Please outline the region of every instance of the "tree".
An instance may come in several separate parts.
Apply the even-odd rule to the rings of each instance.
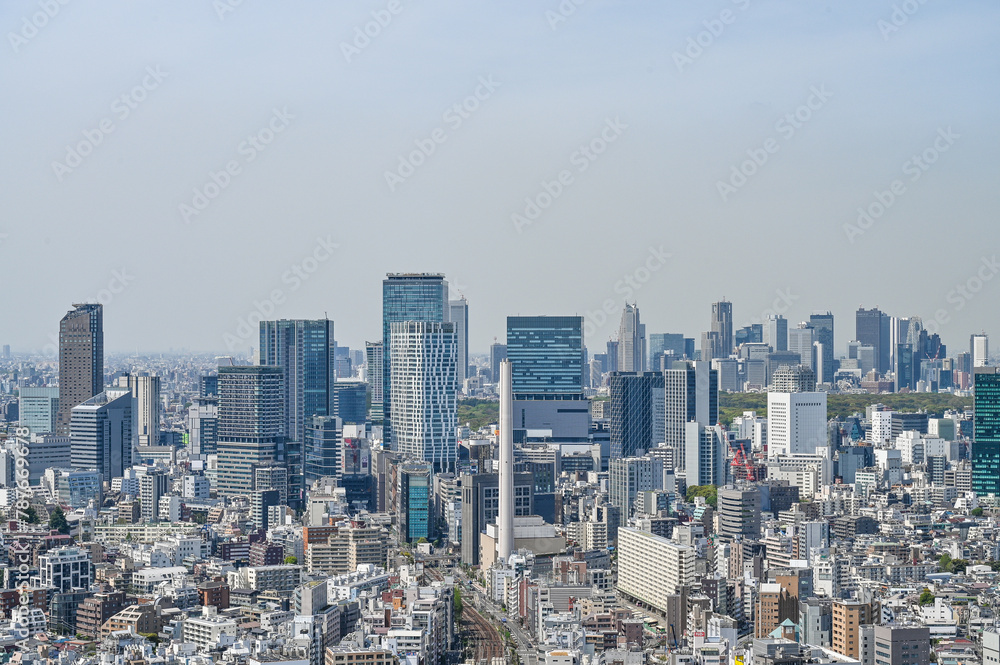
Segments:
[[[952,572],[953,568],[952,560],[949,554],[945,553],[939,558],[938,564],[941,570],[945,572]]]
[[[978,517],[983,515],[984,511],[982,507],[975,507],[970,513],[971,516]]]
[[[290,564],[294,565],[298,563],[297,557],[293,555],[290,555],[285,557],[284,562],[286,564]]]
[[[463,609],[463,604],[461,592],[460,588],[456,585],[454,588],[453,596],[454,614],[456,619],[460,619],[462,615]]]
[[[931,593],[929,589],[925,588],[920,595],[919,600],[919,606],[925,606],[933,603],[936,597]]]
[[[30,524],[36,524],[40,523],[40,519],[34,506],[30,506],[25,510],[23,520]]]
[[[970,562],[964,559],[954,559],[951,563],[951,568],[952,572],[959,574],[965,573]]]
[[[70,527],[61,506],[57,505],[50,514],[48,524],[50,530],[56,530],[62,534],[68,534],[70,530]]]
[[[706,485],[702,486],[691,486],[687,488],[686,501],[693,504],[695,497],[704,497],[707,504],[713,508],[717,508],[717,487],[714,485]]]

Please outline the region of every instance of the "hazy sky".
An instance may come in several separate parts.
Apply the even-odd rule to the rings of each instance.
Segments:
[[[244,349],[256,341],[239,322],[260,309],[270,318],[334,318],[339,343],[355,347],[381,336],[381,281],[386,272],[441,271],[470,302],[470,348],[477,353],[504,334],[507,314],[588,314],[588,343],[594,351],[615,332],[624,297],[637,301],[648,332],[682,332],[695,337],[709,326],[711,300],[731,299],[737,327],[757,318],[777,301],[793,325],[817,308],[837,315],[837,352],[854,336],[854,312],[860,304],[930,321],[937,314],[950,352],[967,348],[969,332],[1000,330],[997,230],[999,4],[986,1],[858,1],[512,2],[106,2],[9,0],[0,4],[3,146],[0,251],[3,273],[0,340],[20,352],[45,348],[71,302],[105,300],[105,339],[108,350]],[[859,223],[859,206],[873,215]]]

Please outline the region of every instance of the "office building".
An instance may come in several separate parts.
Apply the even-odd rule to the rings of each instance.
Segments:
[[[1000,496],[1000,367],[976,367],[973,374],[974,395],[973,441],[971,454],[972,460],[972,489],[980,496]]]
[[[500,363],[507,358],[507,348],[506,344],[493,343],[490,347],[490,379],[493,384],[499,384],[500,368]]]
[[[664,441],[665,408],[664,377],[660,372],[637,373],[633,372],[614,372],[609,378],[611,414],[610,421],[610,453],[612,458],[642,456],[648,449],[661,445]]]
[[[917,362],[913,348],[910,344],[900,344],[896,346],[893,360],[894,392],[900,392],[906,390],[915,390],[918,377],[916,368]]]
[[[824,447],[828,445],[827,429],[827,406],[826,393],[820,392],[784,393],[768,392],[768,454],[771,458],[779,455],[816,454],[816,447]]]
[[[59,387],[24,387],[19,390],[18,409],[19,426],[28,429],[30,434],[53,433],[57,431],[57,420],[59,405]]]
[[[684,358],[687,353],[685,339],[683,334],[660,333],[651,333],[649,336],[649,347],[648,354],[651,361],[659,354],[673,354],[675,359],[679,360]],[[655,366],[650,366],[655,371],[659,369]]]
[[[617,588],[620,593],[663,614],[667,614],[675,601],[670,597],[678,595],[695,582],[695,563],[696,553],[694,547],[679,544],[651,533],[628,527],[618,527],[618,575]]]
[[[41,587],[54,589],[58,592],[68,592],[73,589],[88,589],[92,583],[91,559],[90,551],[84,548],[73,546],[65,546],[49,550],[38,557],[39,565],[39,583]]]
[[[831,383],[836,368],[834,348],[835,340],[834,317],[830,311],[824,312],[815,312],[810,316],[809,325],[814,331],[814,341],[822,344],[822,357],[817,357],[815,369],[818,376],[822,376],[822,383]]]
[[[433,506],[433,483],[434,469],[430,463],[418,462],[402,462],[399,467],[397,474],[398,481],[396,514],[398,518],[399,536],[403,542],[414,543],[421,538],[431,541],[436,539],[436,523]]]
[[[277,463],[284,464],[284,397],[283,382],[284,372],[280,366],[219,366],[219,411],[217,452],[218,456],[217,487],[219,496],[249,495],[254,489],[255,469]]]
[[[816,376],[813,370],[798,364],[793,365],[780,365],[772,374],[768,390],[772,392],[786,393],[803,392],[814,392],[816,388]]]
[[[170,478],[166,473],[158,471],[148,471],[139,478],[140,490],[140,499],[141,517],[144,522],[159,521],[158,509],[161,497],[166,496],[170,488]]]
[[[719,536],[737,537],[747,539],[756,539],[760,537],[762,504],[760,490],[754,487],[750,488],[740,488],[727,487],[718,489],[717,495],[719,518]]]
[[[772,314],[767,317],[763,324],[763,342],[769,345],[773,351],[788,351],[788,332],[787,319],[780,315]]]
[[[876,368],[879,374],[883,374],[891,369],[890,360],[890,342],[891,317],[883,313],[877,308],[868,309],[859,308],[856,314],[856,330],[855,339],[864,345],[873,347],[876,361]]]
[[[333,322],[328,319],[313,320],[291,320],[261,321],[260,326],[260,365],[278,367],[282,372],[283,432],[285,439],[285,450],[289,479],[289,495],[293,504],[301,502],[304,495],[304,444],[307,425],[313,416],[333,415],[335,403],[336,358]]]
[[[392,427],[392,354],[391,345],[392,323],[415,322],[442,323],[448,321],[448,285],[442,274],[420,273],[389,273],[383,283],[383,396],[384,428],[383,435],[391,450],[397,450],[396,442]]]
[[[480,561],[479,536],[486,531],[486,524],[496,524],[499,514],[499,474],[493,473],[479,473],[461,475],[462,510],[461,525],[462,532],[461,545],[462,563],[472,566],[478,566]],[[514,501],[513,510],[514,518],[533,515],[533,505],[535,480],[531,473],[515,473],[513,484]]]
[[[305,466],[305,481],[307,487],[311,487],[315,481],[325,477],[340,478],[342,466],[341,459],[341,445],[343,423],[339,418],[330,416],[314,416],[311,421],[306,431]]]
[[[216,374],[202,375],[199,380],[199,397],[207,397],[211,396],[218,397],[218,375]]]
[[[604,371],[609,373],[618,371],[618,367],[619,353],[618,354],[619,342],[616,340],[608,340],[606,344],[605,363]]]
[[[193,458],[206,457],[217,452],[218,426],[218,399],[213,392],[212,396],[198,397],[194,398],[188,412],[189,451]]]
[[[47,469],[67,469],[72,467],[72,437],[48,433],[41,434],[32,434],[26,439],[17,436],[17,445],[27,449],[28,478],[30,485],[37,485]]]
[[[133,402],[133,441],[135,446],[158,446],[160,437],[160,377],[143,373],[127,375],[120,380],[120,385],[129,389]]]
[[[395,449],[407,458],[433,463],[435,472],[454,472],[457,459],[457,390],[456,377],[457,345],[453,324],[415,321],[393,322],[390,340],[391,376],[392,381],[389,392],[392,403],[390,411]]]
[[[724,300],[712,304],[712,313],[711,326],[710,330],[718,335],[720,355],[712,357],[728,357],[732,352],[734,348],[734,341],[732,311],[732,303]],[[703,357],[702,360],[706,360],[711,359]]]
[[[989,361],[989,353],[988,336],[984,333],[980,333],[971,335],[970,342],[970,352],[973,368],[987,366]]]
[[[104,383],[103,304],[74,304],[75,309],[67,313],[60,321],[59,344],[59,402],[56,425],[58,434],[70,435],[71,409],[103,391]]]
[[[664,371],[665,412],[664,438],[665,444],[673,456],[672,463],[675,467],[683,469],[687,459],[685,451],[687,433],[686,424],[693,421],[703,426],[711,426],[717,424],[719,415],[718,404],[718,386],[717,371],[710,369],[710,363],[705,361],[682,361],[675,364],[674,368]]]
[[[690,422],[685,425],[686,438],[685,443],[685,477],[688,486],[703,485],[724,485],[726,481],[727,437],[725,430],[719,425],[705,426],[695,422]]]
[[[339,418],[346,424],[364,425],[367,421],[368,403],[368,393],[369,387],[366,382],[354,379],[339,379],[333,384],[334,394],[334,402],[333,415]]]
[[[700,352],[700,360],[707,362],[717,358],[725,358],[730,355],[724,351],[724,346],[722,340],[718,331],[707,331],[702,333]]]
[[[640,320],[640,315],[637,305],[626,303],[622,313],[618,336],[618,372],[643,372],[646,368],[646,342],[645,327]]]
[[[132,466],[133,450],[132,423],[132,400],[129,391],[109,389],[96,395],[73,407],[70,426],[72,466],[77,469],[95,469],[107,479],[121,476],[124,470]]]
[[[456,382],[458,386],[463,386],[468,374],[469,363],[468,348],[468,305],[467,300],[463,297],[456,300],[449,300],[449,314],[447,320],[453,324],[456,337],[457,359],[457,367]]]
[[[610,503],[621,511],[622,518],[629,518],[633,512],[633,503],[638,495],[642,492],[663,489],[663,461],[655,457],[627,457],[623,458],[612,456],[609,462],[609,474],[608,478],[609,498]]]
[[[931,629],[925,625],[900,625],[896,624],[878,625],[868,625],[861,626],[862,658],[862,665],[930,665]],[[989,639],[984,631],[983,638],[983,664],[996,665],[989,658],[988,648]]]
[[[798,327],[788,330],[788,351],[799,354],[801,364],[815,371],[813,346],[814,338],[814,330],[808,326],[806,322],[801,322]]]
[[[384,381],[383,344],[380,340],[376,342],[366,342],[366,373],[367,381],[370,387],[370,401],[369,419],[374,423],[382,423],[384,415],[383,404],[384,400],[383,379]]]

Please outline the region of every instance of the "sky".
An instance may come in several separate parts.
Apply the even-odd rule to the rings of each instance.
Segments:
[[[854,336],[854,311],[862,304],[899,316],[918,316],[955,351],[966,350],[971,332],[1000,330],[1000,286],[995,212],[998,208],[1000,4],[922,0],[611,2],[592,0],[476,2],[264,2],[260,0],[88,3],[75,0],[9,0],[0,4],[3,158],[0,162],[0,264],[3,270],[0,342],[21,353],[51,348],[60,318],[76,301],[105,303],[105,346],[110,351],[244,351],[255,343],[256,321],[262,318],[332,318],[339,344],[356,348],[381,337],[381,281],[387,272],[441,272],[469,302],[470,351],[482,352],[505,335],[506,315],[582,314],[592,352],[615,334],[624,300],[637,303],[648,332],[682,332],[694,338],[709,327],[711,301],[730,299],[737,328],[779,312],[794,325],[816,309],[835,313],[838,354]]]

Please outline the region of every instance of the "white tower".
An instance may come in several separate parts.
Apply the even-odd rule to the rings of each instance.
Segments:
[[[513,441],[512,385],[511,362],[503,359],[500,370],[500,452],[498,535],[497,546],[497,560],[505,566],[514,550],[514,519]]]

